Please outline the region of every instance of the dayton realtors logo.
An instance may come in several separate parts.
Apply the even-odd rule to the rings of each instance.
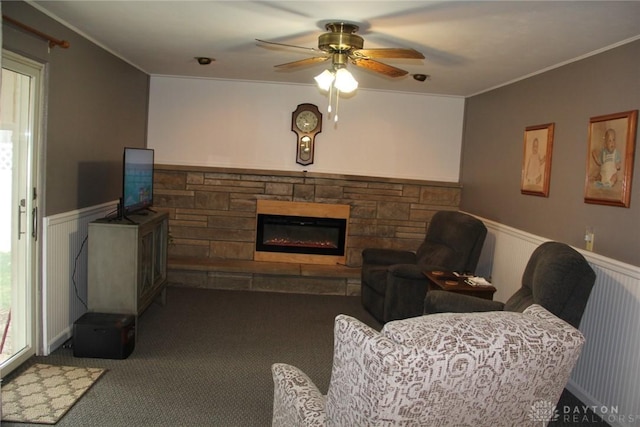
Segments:
[[[587,425],[591,423],[595,424],[605,422],[609,424],[625,423],[632,424],[640,422],[640,415],[620,415],[618,406],[565,406],[559,407],[548,401],[541,400],[534,403],[530,409],[527,417],[534,422],[539,422],[546,426],[549,421],[560,421],[565,424]]]

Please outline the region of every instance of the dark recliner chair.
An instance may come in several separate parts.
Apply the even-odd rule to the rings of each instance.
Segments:
[[[571,247],[563,243],[549,241],[538,246],[531,256],[524,271],[522,279],[522,287],[504,303],[443,291],[432,291],[426,296],[424,310],[425,314],[448,312],[509,311],[522,312],[532,304],[541,305],[556,316],[578,328],[596,278],[595,273],[583,256]]]
[[[384,323],[390,321],[423,315],[424,300],[428,287],[428,281],[423,271],[438,270],[474,273],[477,265],[487,232],[485,225],[478,218],[456,211],[440,211],[435,213],[430,222],[423,242],[416,252],[389,249],[369,248],[363,250],[362,255],[361,294],[362,304],[379,322]]]

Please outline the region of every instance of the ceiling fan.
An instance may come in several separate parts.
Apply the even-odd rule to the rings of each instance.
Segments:
[[[334,70],[346,67],[347,61],[355,65],[393,78],[407,75],[407,71],[375,60],[381,58],[395,58],[424,59],[424,55],[416,50],[408,48],[386,48],[364,49],[364,39],[355,33],[359,30],[359,26],[353,23],[339,22],[330,22],[324,26],[329,32],[321,34],[318,39],[318,48],[311,48],[255,39],[262,43],[310,50],[317,53],[317,56],[283,64],[276,65],[275,68],[293,68],[326,61],[331,59]]]

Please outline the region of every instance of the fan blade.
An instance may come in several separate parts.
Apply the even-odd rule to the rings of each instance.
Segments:
[[[300,46],[282,43],[277,42],[267,41],[259,39],[254,39],[257,41],[261,43],[269,44],[274,45],[294,48],[308,50],[316,52],[323,52],[318,49]]]
[[[330,57],[326,56],[328,57],[314,57],[296,61],[283,64],[275,65],[276,68],[292,68],[300,66],[303,66],[325,61],[329,59]]]
[[[351,58],[352,62],[357,66],[371,70],[385,75],[389,77],[400,77],[409,73],[404,70],[370,59],[366,59],[360,58],[354,57],[356,58]]]
[[[381,48],[377,49],[359,49],[352,52],[353,55],[360,58],[398,58],[419,59],[423,59],[425,58],[423,54],[413,49],[405,48]]]

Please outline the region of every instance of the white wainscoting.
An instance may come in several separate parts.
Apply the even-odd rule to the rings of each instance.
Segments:
[[[47,356],[72,336],[72,324],[86,311],[87,291],[87,246],[85,240],[88,235],[88,224],[95,219],[101,218],[116,210],[117,201],[51,216],[43,218],[42,315],[43,321],[41,353]]]
[[[623,263],[577,248],[588,261],[596,273],[596,281],[579,328],[586,337],[586,343],[567,387],[570,391],[611,425],[628,426],[640,424],[640,267]],[[549,240],[480,217],[489,230],[479,264],[477,274],[490,278],[497,290],[494,300],[506,301],[520,286],[522,273],[531,254],[539,244]]]

